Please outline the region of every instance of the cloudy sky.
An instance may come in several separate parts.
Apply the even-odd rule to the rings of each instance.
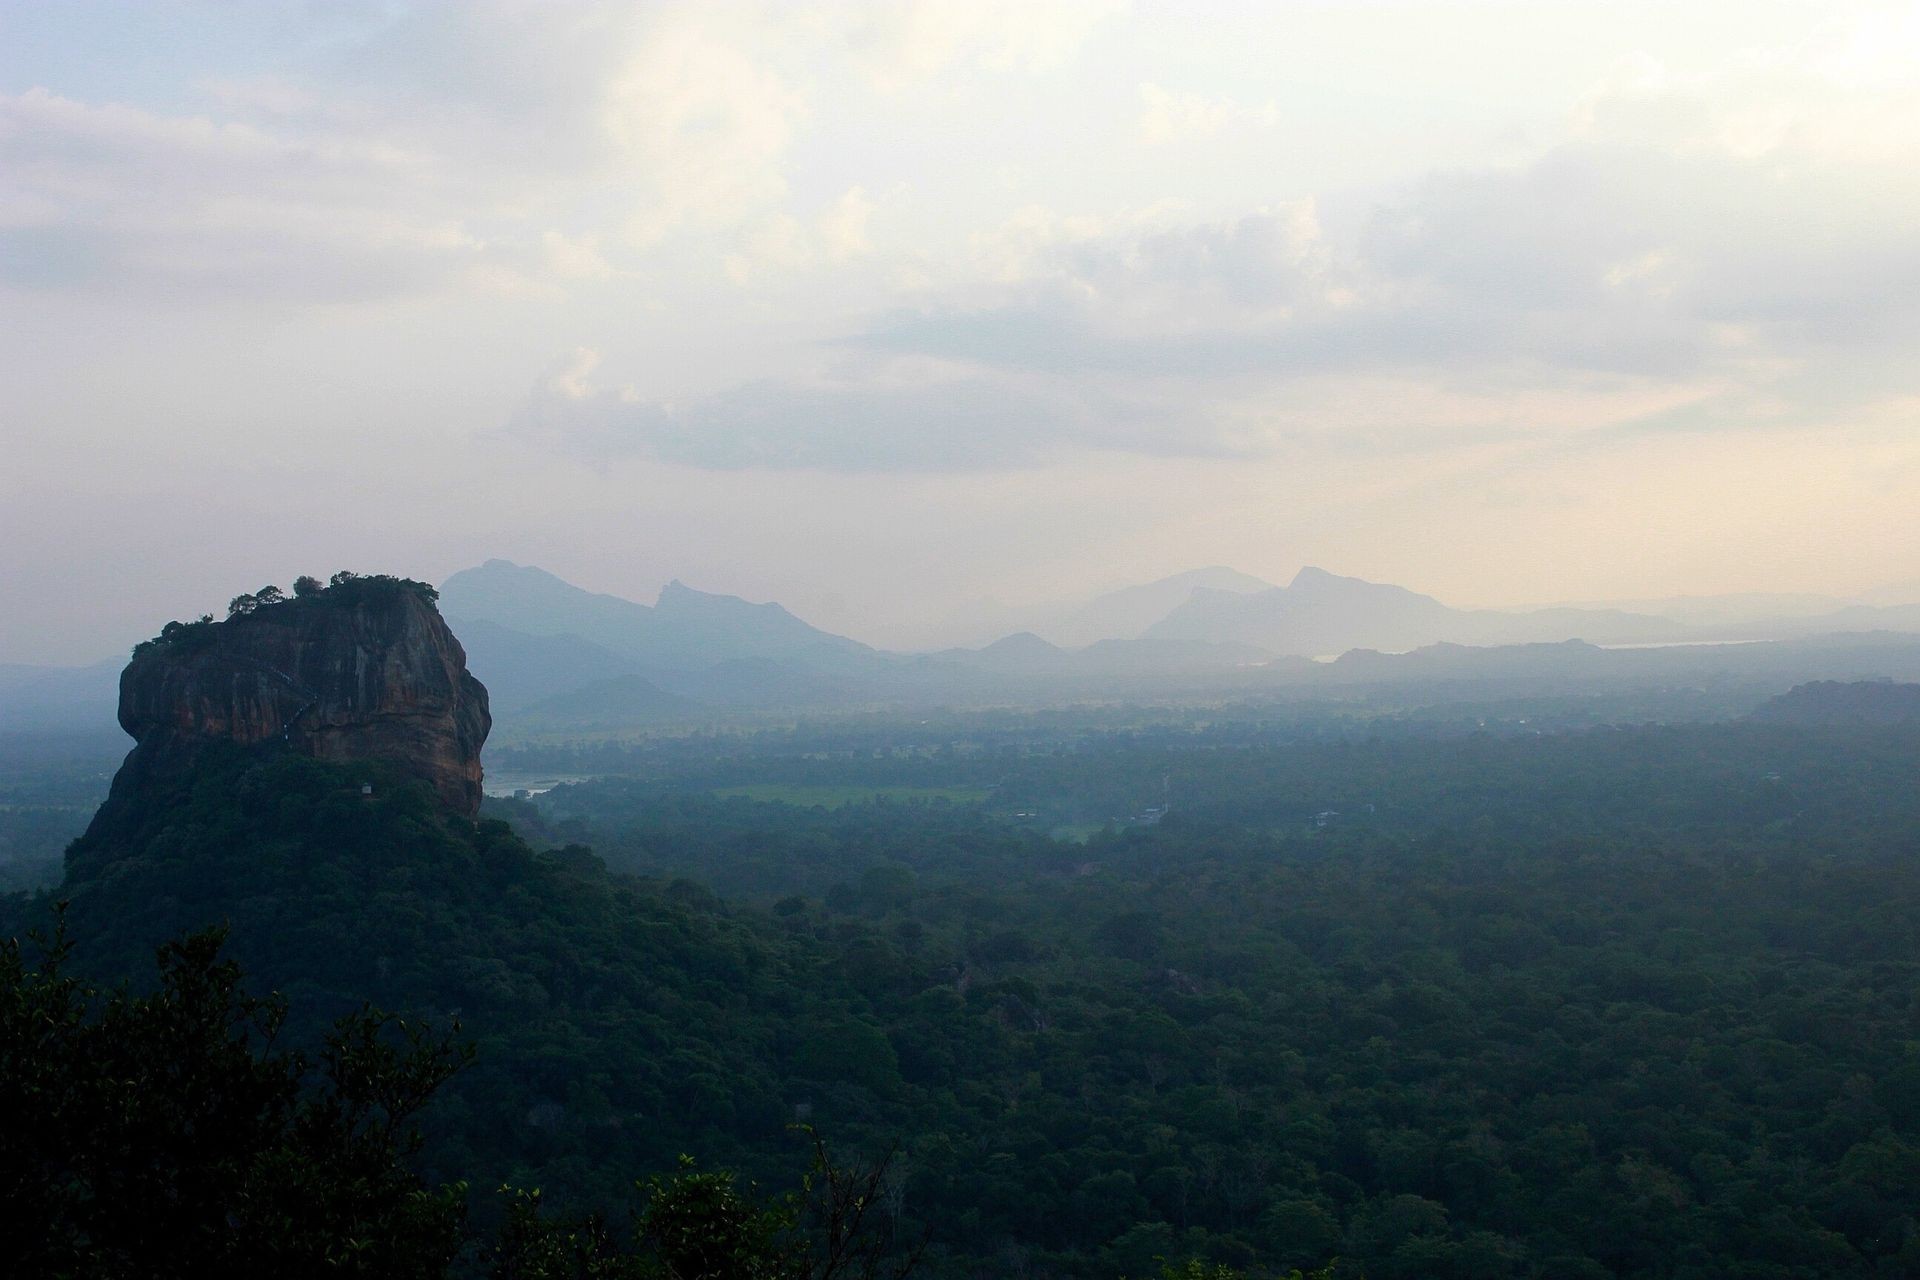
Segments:
[[[1480,605],[1740,590],[1858,591],[1920,575],[1920,6],[1729,0],[1194,4],[880,0],[812,4],[2,3],[0,43],[0,661],[88,661],[260,583],[343,567],[436,578],[494,555],[539,564],[583,585],[649,600],[665,580],[783,602],[814,622],[884,644],[975,638],[1019,606],[1220,562],[1282,581],[1307,562]]]

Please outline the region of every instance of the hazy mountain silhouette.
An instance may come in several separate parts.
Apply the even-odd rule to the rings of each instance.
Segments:
[[[1889,584],[1860,593],[1853,597],[1857,603],[1872,606],[1910,605],[1920,603],[1920,581]]]
[[[590,684],[638,674],[635,661],[573,635],[532,635],[483,619],[464,619],[456,623],[472,671],[488,688],[495,712],[513,712]]]
[[[1195,640],[1253,645],[1278,655],[1331,656],[1356,648],[1402,651],[1443,642],[1476,645],[1507,645],[1581,639],[1596,643],[1656,642],[1686,638],[1686,629],[1667,619],[1618,611],[1559,608],[1522,612],[1453,609],[1430,597],[1398,586],[1368,582],[1310,567],[1302,569],[1288,586],[1247,594],[1202,589],[1145,632],[1146,638]]]
[[[950,649],[927,656],[923,669],[944,665],[984,674],[1007,676],[1046,676],[1085,681],[1108,677],[1138,678],[1155,674],[1186,675],[1201,671],[1225,671],[1268,664],[1274,655],[1251,645],[1170,638],[1104,639],[1076,649],[1059,647],[1029,632],[1021,632],[977,649]]]
[[[1575,694],[1603,688],[1669,689],[1689,686],[1697,691],[1742,692],[1772,686],[1766,696],[1807,681],[1872,682],[1920,680],[1920,635],[1885,632],[1831,634],[1776,641],[1660,645],[1648,647],[1605,648],[1579,640],[1486,647],[1441,643],[1398,654],[1353,649],[1331,662],[1314,664],[1325,687],[1364,685],[1418,689],[1420,697],[1437,697],[1449,689],[1500,689],[1505,694]]]
[[[1255,593],[1273,589],[1273,584],[1221,565],[1183,572],[1150,583],[1128,587],[1100,595],[1051,621],[1038,624],[1033,628],[1055,644],[1070,648],[1083,647],[1102,640],[1136,638],[1202,590],[1239,594]]]
[[[1031,632],[1018,632],[978,648],[954,648],[928,655],[928,664],[947,663],[975,670],[1038,675],[1060,673],[1071,669],[1073,658],[1071,651],[1048,641]]]
[[[653,607],[615,596],[585,591],[541,569],[497,559],[450,576],[440,587],[444,614],[460,622],[485,621],[531,636],[578,638],[631,662],[639,672],[701,671],[729,661],[762,660],[826,667],[858,666],[875,655],[868,646],[809,626],[776,603],[754,604],[736,597],[699,592],[675,580],[663,589]]]
[[[446,579],[440,603],[499,713],[517,729],[618,728],[723,714],[861,706],[1056,705],[1083,699],[1209,697],[1364,685],[1525,684],[1535,689],[1642,681],[1803,680],[1920,675],[1913,661],[1920,606],[1848,606],[1822,612],[1815,597],[1676,598],[1671,604],[1695,623],[1614,609],[1568,607],[1519,612],[1455,609],[1416,591],[1306,568],[1285,587],[1269,587],[1230,569],[1202,569],[1103,596],[1071,611],[1088,632],[1133,628],[1146,609],[1173,600],[1165,616],[1134,638],[1109,637],[1072,647],[1023,631],[980,647],[915,654],[886,653],[811,626],[783,608],[669,584],[652,605],[584,590],[538,568],[494,560]],[[118,661],[87,668],[0,667],[0,729],[111,728]],[[1678,641],[1700,646],[1629,654],[1594,646]],[[1789,616],[1735,621],[1771,605]],[[1744,646],[1703,643],[1736,639],[1778,641]]]
[[[1572,602],[1561,607],[1592,611],[1616,611],[1660,617],[1694,628],[1704,630],[1764,627],[1787,620],[1817,618],[1845,609],[1853,602],[1838,597],[1801,593],[1772,593],[1752,592],[1709,595],[1684,595],[1638,599]]]
[[[1756,627],[1770,637],[1789,637],[1873,631],[1906,632],[1920,631],[1920,604],[1899,604],[1882,606],[1858,604],[1815,616],[1772,620]]]
[[[495,560],[446,580],[442,603],[468,640],[474,671],[496,691],[497,705],[525,727],[642,724],[709,711],[1011,700],[1022,702],[1378,681],[1585,678],[1666,667],[1667,662],[1616,662],[1591,645],[1707,638],[1671,619],[1607,609],[1554,608],[1523,612],[1459,610],[1405,588],[1305,568],[1285,587],[1269,587],[1229,569],[1204,569],[1100,597],[1073,613],[1089,631],[1133,627],[1148,606],[1176,602],[1144,635],[1065,647],[1024,631],[981,647],[916,655],[888,654],[811,626],[776,604],[756,604],[671,583],[653,606],[580,589],[543,570]],[[1888,624],[1907,610],[1853,607],[1831,616],[1864,631]],[[1824,627],[1826,616],[1777,619],[1766,634],[1807,636]],[[1721,652],[1671,660],[1689,672],[1706,661],[1744,663],[1762,655]],[[1348,654],[1330,667],[1304,659]],[[1412,649],[1426,651],[1401,662],[1387,655]]]

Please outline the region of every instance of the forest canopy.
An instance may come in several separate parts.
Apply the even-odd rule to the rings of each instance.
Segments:
[[[77,966],[105,981],[149,973],[152,947],[213,921],[228,921],[228,953],[287,1004],[287,1036],[310,1045],[367,1001],[437,1026],[456,1014],[477,1055],[417,1115],[425,1145],[404,1166],[424,1186],[540,1186],[549,1206],[621,1220],[635,1179],[691,1153],[747,1182],[788,1187],[806,1174],[789,1126],[807,1122],[866,1157],[900,1146],[885,1219],[899,1241],[929,1238],[925,1274],[1138,1277],[1195,1264],[1263,1277],[1319,1268],[1374,1277],[1881,1277],[1920,1267],[1911,1191],[1920,1181],[1920,974],[1910,937],[1920,898],[1912,730],[1732,725],[1566,734],[1282,742],[1203,732],[1122,736],[1000,759],[986,800],[857,798],[909,764],[859,748],[833,758],[666,748],[649,774],[575,783],[466,822],[402,779],[275,754],[221,753],[96,846],[75,844],[65,887]],[[919,792],[975,777],[980,758],[959,752],[913,763]],[[838,781],[848,798],[831,806],[765,800],[763,787]],[[23,920],[49,905],[15,899]]]

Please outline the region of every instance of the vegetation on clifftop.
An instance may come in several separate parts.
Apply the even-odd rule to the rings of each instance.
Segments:
[[[227,620],[254,616],[265,610],[308,606],[318,603],[339,608],[374,602],[406,591],[434,604],[438,600],[438,590],[426,582],[386,574],[361,575],[345,570],[335,573],[324,586],[316,578],[304,575],[296,579],[291,595],[272,585],[232,598],[227,607]],[[133,657],[159,652],[190,652],[211,643],[219,625],[211,613],[188,622],[170,621],[156,636],[133,647]]]

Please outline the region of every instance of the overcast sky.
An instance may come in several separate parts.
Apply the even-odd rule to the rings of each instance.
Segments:
[[[585,586],[650,600],[665,580],[782,602],[817,624],[883,644],[976,638],[1007,608],[1220,563],[1282,581],[1307,562],[1477,605],[1745,590],[1857,591],[1920,576],[1920,7],[1836,2],[1067,4],[893,0],[814,4],[3,3],[0,37],[0,661],[86,662],[259,584],[346,567],[435,579],[494,555],[538,564]]]

